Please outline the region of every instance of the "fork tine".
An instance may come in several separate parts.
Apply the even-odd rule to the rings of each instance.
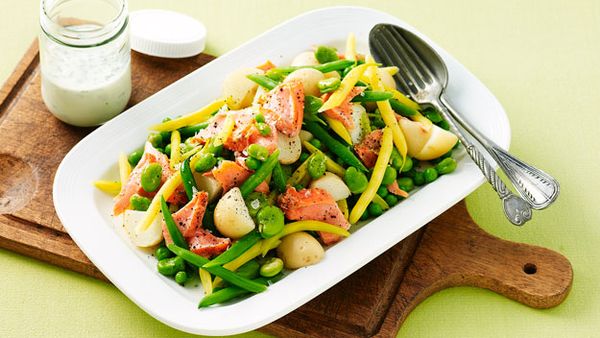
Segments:
[[[387,29],[384,25],[379,31],[378,37],[381,48],[381,52],[387,56],[389,64],[398,66],[400,72],[396,76],[399,82],[404,83],[409,88],[412,95],[416,95],[419,90],[417,87],[423,86],[423,84],[414,73],[411,68],[398,53],[398,48],[393,46],[392,42],[390,40],[390,35],[386,34]]]
[[[421,73],[427,77],[427,81],[432,81],[435,75],[431,71],[428,65],[423,62],[423,59],[407,40],[398,27],[392,27],[392,33],[398,42],[404,47],[403,49],[409,54],[409,58],[421,69]]]
[[[383,62],[390,65],[395,65],[399,68],[399,73],[395,76],[399,80],[395,81],[401,86],[404,93],[408,94],[412,94],[416,92],[416,89],[410,88],[410,84],[402,78],[397,75],[402,74],[405,78],[409,78],[405,69],[405,64],[397,62],[391,58],[384,47],[379,40],[378,37],[374,38],[371,38],[372,43],[375,50],[377,54],[381,57]]]
[[[383,34],[384,35],[392,52],[398,56],[398,59],[401,59],[406,65],[406,67],[411,74],[412,78],[416,79],[418,85],[423,89],[428,81],[426,81],[421,71],[413,61],[411,57],[407,53],[406,48],[400,44],[398,40],[389,29]]]

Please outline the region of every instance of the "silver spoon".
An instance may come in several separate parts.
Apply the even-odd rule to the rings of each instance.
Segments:
[[[370,49],[375,59],[385,64],[397,66],[399,70],[396,80],[405,93],[409,94],[417,103],[435,108],[442,114],[449,124],[452,130],[459,138],[469,155],[485,176],[503,202],[504,212],[509,221],[516,225],[522,225],[532,218],[531,205],[522,198],[515,195],[511,192],[473,143],[468,140],[463,132],[459,129],[455,120],[451,115],[452,113],[445,105],[447,101],[442,93],[447,84],[448,74],[445,65],[437,53],[423,41],[413,34],[399,27],[388,24],[378,24],[371,30],[369,38]],[[490,140],[481,139],[485,142]]]

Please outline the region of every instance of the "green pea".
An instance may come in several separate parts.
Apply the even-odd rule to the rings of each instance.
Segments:
[[[249,279],[253,279],[258,277],[259,276],[260,264],[255,260],[250,260],[237,269],[236,272],[239,276]]]
[[[163,260],[172,256],[172,252],[166,247],[165,246],[161,246],[156,249],[155,254],[156,259],[159,261]]]
[[[381,185],[386,186],[387,186],[393,183],[397,176],[397,171],[393,168],[389,166],[387,166],[384,173],[383,179]]]
[[[404,173],[410,171],[413,167],[414,163],[412,158],[407,156],[403,167],[402,168],[401,172]]]
[[[248,147],[247,151],[250,156],[261,161],[264,161],[269,155],[269,151],[264,146],[257,144],[252,144]]]
[[[201,172],[199,173],[205,172],[210,170],[216,165],[217,161],[216,157],[211,153],[205,153],[201,155],[200,155],[196,163],[194,168],[196,172]]]
[[[320,141],[321,140],[319,140],[315,138],[314,138],[309,141],[310,145],[311,144],[318,149],[321,149],[322,145]]]
[[[325,156],[321,153],[316,153],[310,160],[308,164],[308,172],[313,179],[316,179],[324,175],[324,174],[326,170],[326,160]]]
[[[261,165],[261,161],[256,159],[256,158],[251,157],[247,157],[245,161],[246,166],[251,170],[255,170],[259,169]]]
[[[349,167],[345,172],[344,177],[344,181],[348,187],[350,191],[354,194],[362,193],[366,189],[368,182],[366,175],[354,167]]]
[[[374,203],[370,203],[367,209],[367,212],[368,210],[370,216],[376,217],[381,215],[382,213],[383,215],[383,208],[378,204]]]
[[[151,202],[148,198],[141,196],[137,194],[135,194],[131,196],[130,200],[130,204],[133,210],[141,211],[145,211],[148,209]]]
[[[416,186],[421,186],[426,183],[425,182],[424,173],[419,171],[416,171],[413,178],[413,181]]]
[[[267,199],[266,199],[265,195],[259,192],[251,192],[245,200],[245,203],[251,216],[251,217],[255,218],[260,209],[261,209],[265,206],[268,205]]]
[[[360,218],[360,221],[365,221],[369,218],[369,214],[368,210],[365,210],[365,213],[364,211]]]
[[[258,123],[264,123],[265,121],[264,115],[260,114],[262,113],[257,113],[259,114],[255,115],[255,121]]]
[[[412,191],[410,190],[414,189],[414,184],[413,179],[412,179],[409,177],[400,177],[402,178],[398,178],[397,181],[399,188],[407,192]]]
[[[169,144],[163,149],[165,149],[165,153],[170,157],[171,153],[171,144]]]
[[[158,148],[162,146],[163,140],[162,135],[159,133],[150,133],[148,137],[148,141],[156,148]]]
[[[385,198],[389,193],[387,187],[383,185],[382,185],[378,188],[377,192],[377,196],[378,195],[383,198]]]
[[[147,192],[152,192],[158,189],[161,183],[162,175],[162,168],[160,164],[156,163],[152,163],[143,169],[142,171],[140,180],[142,188]]]
[[[177,272],[185,270],[185,264],[184,260],[180,257],[176,257],[168,258],[158,261],[157,268],[158,272],[166,276],[174,276]]]
[[[188,280],[188,276],[186,272],[187,271],[180,271],[175,274],[175,280],[178,284],[182,285]]]
[[[271,134],[271,130],[270,126],[266,123],[262,122],[258,122],[260,123],[257,123],[257,128],[259,132],[262,136],[268,136]]]
[[[397,170],[400,170],[402,166],[403,160],[402,162],[402,158],[400,154],[396,149],[397,148],[393,148],[391,157],[390,158],[390,165]]]
[[[299,161],[302,162],[306,161],[306,160],[309,156],[310,155],[304,152],[302,152],[300,156]]]
[[[339,59],[335,48],[330,47],[326,46],[319,46],[315,52],[315,57],[319,63],[323,64],[324,63],[335,61]]]
[[[280,273],[283,269],[284,264],[283,263],[282,259],[275,257],[271,257],[273,258],[268,259],[260,268],[259,272],[261,276],[266,277],[271,277],[275,276]]]
[[[332,78],[328,78],[318,81],[317,86],[319,89],[321,93],[325,93],[332,92],[338,89],[341,84],[341,83],[340,79],[333,77]]]
[[[257,215],[258,227],[259,231],[263,238],[269,238],[277,234],[283,230],[284,226],[284,215],[281,209],[275,206],[268,205],[259,210]]]
[[[375,115],[371,117],[371,121],[370,122],[372,127],[379,129],[380,129],[386,126],[380,113],[378,109],[377,108],[374,112]]]
[[[441,175],[447,174],[452,172],[456,169],[457,165],[457,162],[451,157],[449,157],[444,159],[435,166],[435,168],[438,174]]]
[[[128,157],[128,162],[131,164],[129,165],[135,166],[138,164],[141,159],[143,155],[143,149],[137,149],[129,154]]]
[[[430,183],[434,181],[438,178],[438,174],[435,168],[427,168],[423,173],[424,179],[426,183]]]
[[[396,205],[399,201],[398,197],[392,194],[388,194],[384,199],[389,206],[391,207]]]
[[[280,70],[281,69],[274,68],[269,70],[268,70],[265,75],[269,78],[276,81],[280,82],[283,81],[287,73]]]

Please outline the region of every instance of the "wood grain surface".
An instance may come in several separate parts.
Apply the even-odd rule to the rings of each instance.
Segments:
[[[475,224],[468,214],[464,202],[461,202],[329,290],[298,309],[260,330],[284,337],[392,337],[413,308],[434,292],[449,287],[467,285],[486,288],[532,307],[545,308],[560,304],[569,293],[573,276],[571,265],[565,257],[553,251],[535,246],[504,241],[486,233]],[[64,155],[83,137],[93,130],[68,126],[57,120],[46,110],[40,95],[39,56],[35,41],[0,92],[0,146],[0,246],[38,259],[100,279],[106,279],[78,248],[65,231],[55,213],[52,201],[52,183],[57,168]],[[212,60],[213,56],[205,55],[184,59],[162,59],[134,53],[132,57],[133,91],[130,105],[134,105],[162,88]]]

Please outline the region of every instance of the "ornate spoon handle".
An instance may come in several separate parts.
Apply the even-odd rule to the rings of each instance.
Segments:
[[[485,148],[499,165],[521,196],[535,209],[543,209],[547,207],[557,199],[560,189],[558,181],[548,174],[537,168],[524,162],[501,148],[471,125],[455,110],[451,106],[443,95],[441,98],[442,105],[446,107],[451,116]]]

